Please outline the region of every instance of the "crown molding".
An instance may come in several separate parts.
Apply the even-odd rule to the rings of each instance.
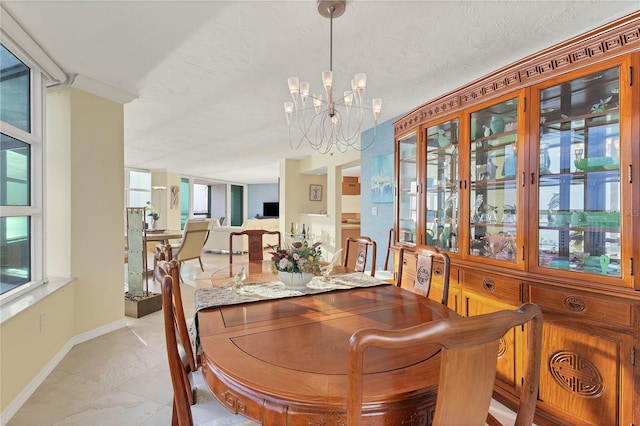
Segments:
[[[71,87],[77,88],[104,98],[118,103],[125,104],[130,102],[138,97],[138,96],[129,92],[122,90],[99,81],[80,74],[75,76],[70,84]]]
[[[66,74],[48,55],[30,36],[20,25],[7,11],[1,4],[0,7],[1,26],[0,30],[3,44],[9,45],[12,49],[16,49],[26,56],[29,62],[38,67],[45,76],[52,84],[61,85],[66,84],[69,78]]]

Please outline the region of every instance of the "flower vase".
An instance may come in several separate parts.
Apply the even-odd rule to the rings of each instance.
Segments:
[[[158,224],[156,219],[155,218],[152,222],[150,229],[151,230],[157,230],[158,228]]]
[[[314,275],[311,273],[304,273],[294,272],[278,271],[278,279],[284,284],[286,289],[291,289],[298,290],[306,288],[306,284],[312,280]]]

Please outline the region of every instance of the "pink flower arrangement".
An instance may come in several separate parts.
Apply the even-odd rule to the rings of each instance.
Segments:
[[[320,247],[321,242],[317,242],[310,246],[305,242],[293,242],[289,248],[279,248],[271,253],[272,257],[272,270],[275,272],[282,271],[298,273],[303,272],[316,274],[320,274],[320,260],[322,255]]]

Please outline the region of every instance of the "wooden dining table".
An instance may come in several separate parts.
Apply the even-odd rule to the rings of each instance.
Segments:
[[[197,312],[203,374],[208,385],[220,402],[231,411],[243,415],[264,425],[345,425],[348,375],[348,342],[354,331],[364,328],[397,329],[458,315],[441,304],[385,282],[370,287],[347,289],[202,309]],[[425,346],[392,351],[370,348],[365,354],[363,415],[368,417],[366,424],[428,425],[435,407],[440,361],[439,347]],[[228,285],[229,279],[244,266],[247,273],[245,284],[275,279],[266,261],[252,264],[236,265],[199,275],[199,288]],[[337,280],[346,272],[346,268],[336,267],[333,272]]]

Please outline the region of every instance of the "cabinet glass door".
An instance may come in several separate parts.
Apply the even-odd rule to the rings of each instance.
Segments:
[[[539,214],[539,248],[538,265],[544,267],[621,277],[620,262],[621,235],[620,226],[621,196],[619,118],[619,71],[617,67],[544,89],[540,93],[539,188],[538,198]]]
[[[399,162],[398,167],[398,188],[399,192],[398,219],[398,228],[397,238],[400,243],[415,244],[416,240],[417,208],[417,197],[418,193],[417,186],[417,137],[415,133],[399,140],[398,147]]]
[[[443,251],[458,252],[458,137],[459,119],[454,119],[426,129],[426,180],[423,184],[425,188],[426,208],[426,236],[425,240],[427,245],[432,245]]]
[[[470,224],[470,238],[469,255],[516,263],[516,233],[518,184],[517,179],[517,149],[518,99],[513,98],[471,114],[470,187],[470,210],[469,214]]]

